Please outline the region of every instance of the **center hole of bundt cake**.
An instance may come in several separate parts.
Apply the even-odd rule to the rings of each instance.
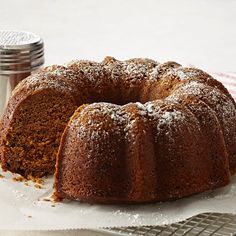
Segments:
[[[102,93],[96,93],[96,92],[91,95],[92,98],[90,98],[88,103],[94,103],[103,102],[110,103],[118,105],[125,105],[129,103],[134,103],[138,102],[143,104],[147,102],[165,98],[169,95],[173,85],[170,80],[170,82],[169,83],[165,83],[161,80],[160,82],[142,87],[135,87],[126,88],[124,85],[122,88],[112,89],[114,90],[108,89],[106,90]]]

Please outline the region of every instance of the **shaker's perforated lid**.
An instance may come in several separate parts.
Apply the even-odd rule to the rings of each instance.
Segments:
[[[43,41],[39,36],[29,32],[15,31],[0,31],[0,74],[15,74],[29,72],[34,70],[38,68],[44,64],[44,45]]]

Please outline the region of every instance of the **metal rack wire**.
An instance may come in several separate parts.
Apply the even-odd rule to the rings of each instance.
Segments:
[[[119,235],[142,236],[154,236],[158,235],[164,236],[168,236],[172,235],[177,236],[183,235],[192,236],[208,236],[212,235],[221,236],[236,236],[236,215],[215,213],[204,213],[190,218],[184,221],[176,223],[166,226],[155,226],[135,227],[119,228],[115,228],[107,230],[104,230],[104,233]]]

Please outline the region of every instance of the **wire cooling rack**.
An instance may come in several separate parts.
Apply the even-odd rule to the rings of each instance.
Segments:
[[[190,218],[184,221],[166,226],[160,226],[138,227],[116,228],[105,230],[99,232],[106,234],[120,235],[139,236],[157,236],[155,235],[168,236],[172,235],[177,236],[183,235],[190,236],[208,236],[212,235],[221,236],[236,236],[236,215],[215,213],[204,213]]]

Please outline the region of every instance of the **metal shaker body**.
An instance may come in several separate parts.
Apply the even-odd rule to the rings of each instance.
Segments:
[[[0,31],[0,117],[2,116],[4,109],[9,98],[11,94],[11,92],[20,81],[36,71],[44,64],[44,44],[42,39],[38,36],[32,33],[19,31]]]

